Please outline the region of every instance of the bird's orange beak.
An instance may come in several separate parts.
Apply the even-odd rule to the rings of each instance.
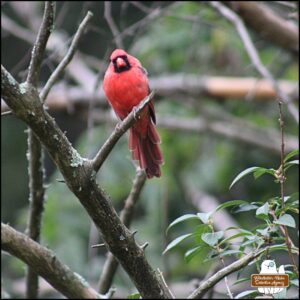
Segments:
[[[126,63],[124,59],[119,57],[118,59],[117,57],[116,63],[119,69],[120,68],[127,66],[126,65]]]

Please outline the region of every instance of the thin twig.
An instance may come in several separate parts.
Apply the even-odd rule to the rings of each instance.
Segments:
[[[218,10],[221,15],[222,15],[234,25],[242,41],[246,51],[252,63],[261,76],[268,80],[269,80],[277,94],[283,101],[287,106],[290,113],[298,124],[299,120],[298,110],[288,95],[284,93],[267,68],[263,65],[261,61],[258,53],[243,22],[240,17],[229,8],[224,5],[221,2],[213,1],[212,2],[208,2],[211,6]]]
[[[130,114],[120,123],[116,126],[113,132],[103,145],[92,161],[92,164],[95,171],[98,172],[103,163],[113,148],[114,146],[120,138],[133,124],[139,117],[140,114],[143,108],[151,101],[154,96],[154,91],[152,91],[136,108],[132,110]]]
[[[41,101],[44,102],[50,90],[54,84],[63,72],[66,67],[72,59],[78,46],[79,41],[85,29],[87,24],[93,15],[89,10],[88,13],[79,26],[66,55],[65,56],[51,75],[43,89],[41,93],[40,94]]]
[[[32,51],[32,55],[27,78],[26,82],[35,86],[36,86],[38,81],[40,69],[44,54],[46,47],[47,42],[53,28],[55,11],[55,1],[47,1],[45,5],[43,20],[39,30],[37,38]]]
[[[121,211],[120,218],[126,227],[130,228],[131,223],[133,216],[136,203],[138,200],[142,189],[146,181],[146,175],[144,171],[140,169],[137,169],[135,178],[130,192],[125,202],[123,210]],[[111,285],[119,264],[118,262],[110,252],[104,264],[102,273],[98,283],[98,289],[99,293],[103,294],[107,293]]]
[[[30,202],[28,222],[27,226],[28,236],[37,242],[39,242],[41,229],[42,215],[44,208],[44,195],[45,191],[44,186],[44,174],[45,174],[43,162],[43,150],[40,142],[35,135],[33,131],[29,128],[28,133],[28,157],[29,191],[29,204]],[[33,48],[28,74],[26,82],[32,85],[36,88],[38,83],[39,75],[41,66],[49,37],[54,26],[55,10],[55,3],[52,1],[48,1],[45,5],[44,13],[42,23],[40,27],[38,35]],[[36,299],[38,296],[38,276],[33,268],[28,267],[26,277],[26,295],[28,299]]]
[[[35,271],[47,281],[56,289],[68,298],[75,299],[102,299],[104,298],[92,288],[89,285],[81,276],[73,272],[65,265],[61,262],[59,260],[53,252],[42,246],[25,235],[17,231],[8,225],[1,223],[1,249],[20,259],[35,270]]]
[[[285,163],[284,159],[285,155],[285,147],[284,126],[284,122],[282,108],[282,104],[280,100],[278,101],[279,111],[279,121],[281,136],[281,156],[280,161],[281,159],[279,170],[280,170],[279,174],[278,179],[280,183],[281,196],[281,200],[282,208],[286,207],[285,206],[284,199],[284,183],[286,179],[285,174]],[[293,268],[293,269],[299,279],[299,272],[294,258],[291,249],[291,240],[286,226],[283,225],[283,233],[288,250],[289,256],[292,262]]]
[[[265,252],[268,248],[269,247],[267,247],[263,249],[255,252],[251,252],[245,256],[220,270],[204,282],[200,284],[200,285],[193,293],[188,296],[188,299],[199,299],[211,288],[226,276],[236,271],[241,269],[247,265],[252,261]]]
[[[124,47],[123,44],[122,37],[112,17],[111,12],[111,1],[104,1],[104,17],[107,22],[112,33],[117,47],[119,48],[123,48]]]

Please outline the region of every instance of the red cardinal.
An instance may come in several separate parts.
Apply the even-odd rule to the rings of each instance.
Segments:
[[[123,49],[115,49],[111,55],[110,59],[110,63],[104,77],[103,88],[110,104],[119,118],[124,119],[150,92],[146,70],[142,66],[138,59],[128,54]],[[129,148],[132,153],[132,158],[139,161],[140,167],[145,170],[148,178],[157,177],[161,176],[160,166],[163,162],[162,154],[159,147],[160,139],[155,127],[156,120],[155,115],[154,106],[151,101],[143,110],[140,117],[130,129],[129,136]]]

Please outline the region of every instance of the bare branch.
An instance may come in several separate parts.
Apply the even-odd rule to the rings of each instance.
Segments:
[[[28,222],[27,226],[28,236],[34,240],[34,241],[39,242],[40,238],[41,227],[43,210],[44,210],[44,195],[45,191],[44,184],[44,173],[45,175],[43,160],[43,150],[39,141],[31,129],[29,129],[28,134],[28,159],[29,167],[28,165],[29,183],[29,204],[30,202]],[[36,299],[38,295],[38,277],[35,271],[28,267],[26,279],[26,295],[28,299]]]
[[[225,6],[221,2],[213,1],[208,3],[218,11],[222,15],[234,25],[243,42],[246,51],[248,55],[254,66],[261,76],[269,80],[277,94],[287,106],[290,113],[298,124],[299,122],[298,110],[292,102],[289,96],[282,91],[270,72],[262,63],[258,53],[243,22],[236,13],[235,14],[232,10]]]
[[[66,55],[65,56],[51,75],[43,89],[41,93],[40,94],[41,101],[44,102],[50,90],[54,84],[63,72],[66,67],[72,59],[78,46],[79,41],[87,25],[87,24],[93,15],[89,10],[88,13],[79,26]]]
[[[55,11],[55,1],[46,1],[43,19],[34,47],[32,51],[32,55],[29,68],[28,76],[26,81],[30,84],[36,86],[38,81],[40,69],[44,54],[46,47],[47,42],[53,28]]]
[[[29,127],[28,134],[28,152],[27,156],[28,160],[29,186],[29,203],[30,203],[27,229],[29,237],[38,242],[39,242],[41,229],[42,217],[44,206],[44,176],[43,155],[43,151],[40,143],[33,131]],[[33,48],[27,79],[26,83],[37,87],[41,65],[42,63],[48,39],[54,26],[55,10],[55,2],[49,0],[45,5],[43,18],[36,41]],[[38,277],[35,271],[29,267],[27,270],[26,279],[26,297],[30,299],[36,299],[38,296]]]
[[[135,205],[140,195],[142,189],[146,181],[146,176],[144,171],[140,169],[137,169],[136,176],[131,190],[129,195],[125,202],[123,210],[121,211],[120,218],[126,227],[130,228],[131,222],[133,217]],[[111,253],[108,253],[108,256],[104,264],[102,273],[98,283],[98,291],[102,294],[107,293],[111,285],[119,264],[118,262]]]
[[[56,289],[68,298],[83,299],[102,299],[101,295],[91,288],[85,280],[79,275],[71,271],[67,266],[60,262],[53,252],[42,246],[25,235],[15,230],[8,225],[1,223],[1,246],[2,250],[6,251],[12,255],[20,259],[33,269]]]
[[[120,35],[120,33],[112,17],[111,12],[111,1],[104,1],[104,17],[106,20],[112,33],[117,47],[120,48],[124,48],[122,38]]]
[[[143,108],[151,101],[154,96],[154,91],[152,91],[136,108],[132,110],[130,114],[119,124],[118,123],[116,127],[111,135],[103,145],[92,161],[92,164],[95,171],[98,172],[103,163],[113,148],[114,146],[123,134],[132,126],[139,116],[142,111]]]
[[[204,282],[200,284],[200,285],[193,293],[188,296],[188,299],[199,299],[211,288],[226,276],[236,271],[241,269],[246,266],[252,261],[258,257],[265,252],[268,248],[264,248],[264,249],[257,251],[251,252],[240,259],[234,262],[228,266],[220,270]]]
[[[299,30],[297,26],[285,20],[279,16],[273,11],[266,6],[259,2],[251,1],[225,1],[224,4],[228,6],[241,16],[245,23],[259,34],[263,38],[268,40],[290,51],[294,54],[299,55]],[[296,5],[287,1],[277,1],[277,3],[281,3],[283,5],[288,5],[291,9],[296,9]]]

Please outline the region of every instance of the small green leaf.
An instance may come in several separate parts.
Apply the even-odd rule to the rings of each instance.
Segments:
[[[250,280],[249,276],[248,278],[242,278],[234,282],[233,285],[236,285],[243,282],[250,281]]]
[[[231,206],[235,206],[243,204],[248,204],[248,202],[243,200],[231,200],[233,201],[228,201],[218,206],[215,210],[215,212],[219,211],[220,210]]]
[[[251,294],[258,294],[258,290],[249,290],[242,292],[235,296],[235,299],[240,299],[244,297],[249,296]]]
[[[271,168],[272,169],[260,168],[256,170],[255,169],[253,176],[254,174],[254,178],[257,179],[264,174],[271,174],[273,177],[275,173],[275,170]]]
[[[247,175],[254,172],[255,171],[261,168],[259,167],[251,167],[249,168],[248,168],[237,175],[231,184],[229,188],[229,189],[233,188],[231,187],[242,178]]]
[[[287,226],[291,227],[296,228],[296,224],[294,219],[291,215],[287,214],[282,215],[277,221],[274,221],[275,224],[278,224]]]
[[[209,220],[209,219],[213,213],[213,210],[212,212],[202,213],[197,213],[198,218],[205,224],[207,224]]]
[[[163,250],[163,254],[164,254],[175,247],[180,243],[189,237],[193,235],[192,233],[188,233],[190,234],[186,234],[178,237],[170,243],[168,245],[164,251]]]
[[[174,220],[168,227],[166,231],[168,232],[169,229],[175,225],[179,223],[187,220],[196,219],[198,220],[198,217],[196,215],[192,214],[187,214],[182,216],[181,216]]]
[[[233,209],[232,213],[237,213],[244,212],[256,209],[258,208],[258,206],[253,204],[241,204],[241,205]]]
[[[299,280],[297,279],[292,279],[291,281],[290,279],[290,284],[295,286],[299,287]]]
[[[236,238],[248,235],[254,235],[251,233],[244,232],[240,232],[238,233],[226,238],[219,243],[219,246],[233,239],[237,239]]]
[[[201,237],[203,233],[208,233],[212,231],[211,227],[207,224],[202,224],[198,226],[195,229],[193,234],[195,239],[195,242],[200,245],[203,244],[207,245],[203,242],[203,241]]]
[[[267,201],[263,206],[259,207],[256,211],[256,217],[262,219],[267,219],[268,217],[269,205]]]
[[[287,154],[285,158],[284,157],[284,162],[286,162],[291,158],[294,156],[299,155],[299,150],[297,149],[298,150],[294,150]]]
[[[213,246],[217,244],[218,240],[222,238],[224,234],[224,232],[222,231],[217,231],[219,232],[209,233],[203,233],[201,237],[204,242],[211,246]]]
[[[205,244],[203,245],[201,245],[187,251],[185,254],[184,258],[186,262],[187,262],[191,261],[194,257],[198,255],[202,255],[204,259],[205,256],[206,258],[206,253],[208,252],[210,248]]]
[[[224,257],[230,255],[243,253],[239,250],[227,250],[225,251],[224,251],[220,253],[220,257]]]
[[[127,298],[128,299],[140,299],[140,294],[138,293],[132,293],[134,294],[130,294]]]

